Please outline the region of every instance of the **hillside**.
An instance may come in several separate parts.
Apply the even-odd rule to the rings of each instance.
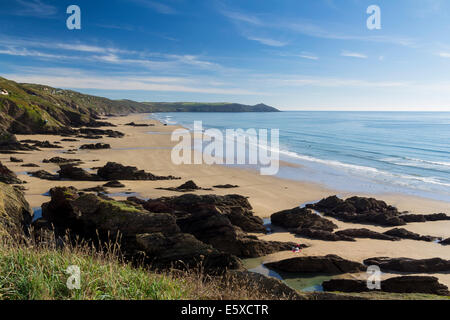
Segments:
[[[89,95],[69,90],[64,90],[37,84],[21,84],[0,77],[0,131],[6,131],[17,134],[42,133],[60,133],[70,131],[70,127],[91,126],[100,126],[99,119],[101,115],[134,113],[141,112],[273,112],[279,110],[262,104],[253,106],[231,103],[161,103],[148,102],[142,103],[129,100],[111,100],[106,98]]]
[[[184,102],[167,103],[165,102],[144,102],[144,104],[151,108],[152,112],[280,112],[275,108],[271,107],[264,104],[258,104],[253,106],[234,103],[206,103]]]

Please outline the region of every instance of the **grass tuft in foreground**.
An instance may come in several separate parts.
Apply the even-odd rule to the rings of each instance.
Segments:
[[[75,246],[68,245],[58,250],[52,245],[39,245],[28,239],[19,241],[11,239],[7,236],[2,236],[0,231],[0,300],[133,300],[216,299],[268,299],[272,297],[256,291],[242,283],[235,283],[225,282],[221,279],[205,275],[201,270],[156,272],[124,261],[117,252],[118,248],[112,244],[100,252],[87,244],[82,244]],[[80,289],[68,290],[67,281],[71,275],[65,272],[69,266],[79,266],[81,273]]]

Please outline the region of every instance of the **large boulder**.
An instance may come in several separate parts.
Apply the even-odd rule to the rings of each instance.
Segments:
[[[341,236],[345,236],[353,238],[361,238],[374,239],[381,240],[396,241],[401,240],[394,235],[388,235],[386,232],[385,234],[370,230],[365,228],[360,228],[362,229],[349,229],[341,230],[336,232],[336,235]]]
[[[97,175],[105,180],[165,180],[180,179],[173,176],[158,176],[148,173],[143,170],[139,170],[135,167],[131,166],[125,166],[121,164],[113,162],[108,162],[105,166],[98,169]]]
[[[422,259],[398,258],[377,257],[375,258],[371,258],[364,260],[364,264],[368,266],[375,265],[379,267],[383,271],[394,271],[398,272],[419,273],[431,273],[450,272],[450,260],[445,260],[440,258]]]
[[[16,188],[0,182],[0,228],[12,236],[17,237],[28,234],[28,228],[32,219],[32,211],[22,192]]]
[[[284,272],[299,273],[318,273],[333,274],[356,273],[361,272],[366,270],[366,267],[362,263],[347,260],[335,255],[329,255],[325,256],[315,256],[297,257],[274,262],[266,263],[265,266],[269,268]]]
[[[310,228],[333,232],[332,231],[338,227],[331,221],[325,218],[324,218],[308,209],[302,208],[297,207],[292,209],[278,212],[271,215],[271,224],[276,225],[289,229],[293,228],[297,229]]]
[[[8,184],[21,184],[22,182],[17,176],[15,173],[10,170],[0,162],[0,182],[2,182]]]
[[[400,212],[395,207],[388,205],[383,201],[372,198],[358,197],[352,197],[345,200],[339,199],[336,195],[322,200],[315,204],[310,204],[306,207],[316,210],[325,214],[347,222],[358,223],[369,223],[384,226],[399,226],[407,224],[400,216]]]
[[[91,194],[78,193],[76,189],[70,188],[57,187],[50,190],[51,201],[42,205],[42,215],[44,219],[54,226],[56,236],[61,239],[67,232],[82,239],[92,241],[97,245],[105,243],[118,241],[122,251],[127,258],[143,260],[155,267],[170,267],[171,265],[184,266],[196,263],[204,263],[204,268],[219,269],[236,268],[240,266],[239,260],[234,256],[221,252],[207,244],[203,243],[194,237],[181,232],[176,222],[176,218],[171,213],[153,213],[146,210],[141,206],[132,202],[124,201],[116,201],[112,199]]]
[[[393,277],[380,282],[381,291],[393,293],[417,293],[441,295],[449,295],[448,287],[440,283],[436,277],[424,276],[403,276],[399,277]],[[332,279],[322,283],[324,291],[355,292],[368,292],[375,291],[368,288],[366,281],[353,279]]]

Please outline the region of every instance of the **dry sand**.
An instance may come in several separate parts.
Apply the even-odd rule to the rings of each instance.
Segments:
[[[132,165],[158,175],[178,175],[183,180],[161,181],[122,181],[126,187],[118,189],[109,188],[110,193],[136,192],[140,198],[150,198],[181,194],[177,192],[154,189],[158,187],[175,187],[188,180],[194,180],[200,187],[207,188],[220,184],[233,184],[241,186],[235,189],[216,189],[212,191],[196,191],[195,194],[207,194],[212,192],[221,195],[235,193],[248,196],[256,215],[265,218],[278,211],[295,207],[305,202],[316,201],[328,196],[336,194],[348,196],[352,194],[330,189],[317,184],[295,181],[269,176],[261,176],[257,171],[227,167],[220,165],[174,165],[171,160],[171,148],[175,143],[170,141],[170,133],[178,126],[164,126],[155,120],[144,120],[143,114],[136,114],[123,117],[112,117],[107,120],[119,127],[110,128],[127,134],[124,138],[106,138],[99,140],[80,139],[76,142],[61,142],[62,149],[46,149],[12,156],[23,159],[25,163],[37,163],[41,168],[22,168],[20,163],[9,163],[9,155],[1,155],[0,160],[27,182],[26,198],[33,207],[40,207],[43,202],[49,201],[49,197],[44,195],[52,186],[74,186],[79,189],[101,185],[101,182],[48,181],[30,177],[22,172],[42,169],[51,172],[58,170],[58,166],[53,164],[45,164],[41,161],[56,156],[81,159],[84,163],[80,166],[87,169],[102,166],[111,160],[126,165]],[[336,254],[344,258],[362,262],[366,258],[381,256],[396,257],[425,258],[440,257],[450,260],[450,246],[444,246],[434,243],[406,240],[394,242],[364,239],[359,239],[355,242],[329,242],[299,238],[287,232],[277,232],[270,235],[264,235],[259,238],[270,240],[291,241],[311,244],[310,248],[305,249],[301,254],[306,255],[315,255]],[[404,211],[415,213],[428,213],[445,212],[450,214],[450,203],[394,194],[377,194],[372,196],[382,199]],[[450,221],[407,224],[405,228],[423,235],[432,235],[446,238],[450,237]],[[113,149],[105,150],[79,150],[74,154],[65,154],[61,152],[69,149],[78,148],[81,144],[98,142],[109,143]],[[30,136],[18,135],[18,139],[50,140],[50,142],[61,141],[61,136],[36,135]],[[385,232],[386,228],[356,225],[335,221],[341,229],[364,227]],[[296,256],[293,252],[282,252],[261,259],[267,261]],[[154,127],[132,127],[123,125],[133,121],[137,123],[153,123]],[[450,286],[450,274],[438,275],[442,282]],[[116,199],[123,199],[128,195],[118,195]],[[280,165],[290,165],[285,162]]]

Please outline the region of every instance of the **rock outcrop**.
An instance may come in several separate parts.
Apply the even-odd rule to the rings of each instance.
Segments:
[[[223,280],[230,284],[237,283],[241,286],[243,286],[249,290],[255,290],[275,300],[283,299],[284,300],[307,300],[307,296],[300,294],[297,290],[293,289],[280,280],[275,278],[262,275],[257,273],[246,271],[236,271],[232,270],[234,271],[229,271]]]
[[[292,209],[278,212],[271,215],[271,221],[273,225],[277,225],[285,228],[292,229],[303,229],[307,228],[323,230],[331,232],[338,227],[331,221],[325,218],[324,218],[308,209],[302,208],[297,207]]]
[[[44,159],[43,162],[44,163],[64,164],[71,163],[78,163],[82,161],[79,159],[70,159],[59,157],[53,157],[49,159]]]
[[[405,229],[403,228],[394,228],[383,233],[386,235],[394,237],[403,239],[407,239],[421,241],[431,242],[439,239],[438,237],[428,236],[423,236]]]
[[[400,240],[399,238],[393,235],[389,235],[386,233],[381,233],[370,230],[365,228],[360,228],[362,229],[347,229],[339,231],[336,232],[336,235],[341,236],[345,236],[353,238],[361,238],[374,239],[381,240],[396,241]]]
[[[450,238],[448,238],[446,239],[441,241],[440,244],[445,245],[450,245]]]
[[[203,242],[211,245],[218,250],[232,254],[237,256],[246,258],[264,256],[278,251],[289,250],[296,244],[289,243],[259,240],[257,237],[246,234],[245,231],[250,232],[265,232],[265,228],[261,219],[253,215],[250,204],[246,198],[238,195],[216,196],[218,195],[204,195],[200,196],[192,194],[187,194],[177,197],[166,197],[145,201],[133,198],[129,199],[141,204],[143,207],[151,212],[167,212],[173,214],[177,220],[177,224],[183,233],[190,233]]]
[[[405,214],[400,216],[401,219],[408,223],[417,222],[437,221],[441,221],[450,220],[450,217],[443,213],[437,213],[433,214],[429,214],[427,215],[419,214]]]
[[[224,184],[222,185],[217,185],[213,186],[214,188],[225,189],[237,188],[240,186],[236,185],[228,184]]]
[[[190,180],[177,187],[162,188],[158,188],[156,189],[164,190],[182,192],[190,192],[198,190],[207,190],[209,191],[213,189],[209,188],[202,188],[197,185],[194,181]]]
[[[310,228],[299,228],[296,230],[294,230],[294,233],[300,236],[305,237],[316,240],[331,241],[348,241],[352,242],[356,241],[355,239],[351,237],[344,234],[333,233],[333,232]]]
[[[15,173],[10,170],[0,162],[0,182],[2,182],[8,184],[21,184],[22,182],[17,176]]]
[[[445,260],[440,258],[422,259],[398,258],[377,257],[364,260],[364,264],[368,266],[375,265],[379,267],[383,271],[393,271],[397,272],[418,273],[433,273],[450,272],[450,260]]]
[[[61,179],[66,179],[78,181],[99,181],[104,180],[94,174],[92,174],[81,168],[69,163],[70,164],[66,164],[60,165],[60,169],[58,172],[60,180]]]
[[[54,181],[60,180],[60,178],[59,174],[53,174],[48,172],[44,170],[39,170],[37,171],[32,172],[28,172],[32,177],[41,178],[39,179]]]
[[[117,180],[113,180],[111,181],[110,181],[104,184],[103,187],[118,188],[122,188],[126,186],[119,181]]]
[[[173,176],[158,176],[148,173],[143,170],[139,170],[135,167],[131,166],[125,166],[121,164],[113,162],[108,162],[105,166],[98,169],[97,175],[101,178],[105,180],[167,180],[180,179]]]
[[[101,143],[98,143],[94,144],[85,144],[80,147],[80,149],[85,150],[95,150],[106,149],[110,149],[111,147],[111,145],[109,144]]]
[[[89,135],[96,136],[105,136],[113,138],[121,138],[125,136],[125,134],[121,132],[112,130],[106,130],[94,128],[83,128],[79,129],[79,131],[80,134],[91,136]]]
[[[436,277],[424,276],[403,276],[399,277],[393,277],[380,282],[381,291],[393,293],[417,293],[441,295],[449,295],[448,287],[440,283]],[[324,291],[354,292],[366,292],[375,291],[369,289],[366,281],[353,279],[331,279],[333,280],[326,281],[322,284]]]
[[[384,201],[377,200],[372,198],[357,197],[353,197],[343,200],[335,196],[333,196],[322,200],[315,204],[310,204],[306,207],[314,209],[325,214],[347,222],[358,223],[367,223],[384,226],[399,226],[407,224],[404,220],[399,217],[400,213],[395,207],[387,205]]]
[[[119,241],[123,253],[130,259],[140,259],[157,268],[169,267],[173,265],[180,267],[189,265],[193,266],[201,263],[206,269],[234,269],[240,267],[240,262],[235,256],[220,251],[188,234],[181,232],[174,216],[169,213],[151,213],[133,202],[117,201],[104,197],[100,197],[93,194],[80,194],[73,188],[54,188],[50,190],[51,201],[42,205],[42,217],[54,226],[56,237],[63,237],[67,232],[98,244],[110,241]]]
[[[284,272],[297,273],[317,273],[334,274],[355,273],[365,271],[366,267],[362,263],[347,260],[335,255],[328,255],[326,256],[317,256],[297,257],[280,261],[267,263],[264,265],[268,268]]]
[[[15,238],[28,234],[28,228],[32,219],[32,211],[22,192],[11,186],[0,182],[0,228]]]

